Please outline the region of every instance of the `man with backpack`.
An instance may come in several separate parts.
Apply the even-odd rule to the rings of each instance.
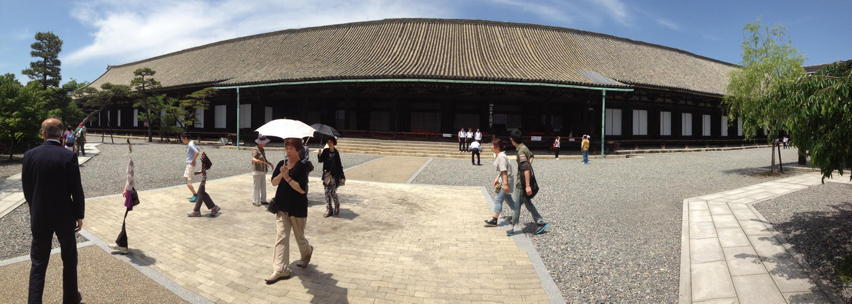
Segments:
[[[538,188],[533,169],[531,164],[534,159],[533,153],[524,145],[520,130],[514,130],[511,134],[511,144],[516,147],[517,157],[517,165],[518,171],[515,190],[513,194],[513,199],[516,203],[516,208],[514,208],[514,214],[512,218],[512,228],[507,231],[507,236],[511,236],[519,232],[517,226],[519,222],[520,210],[521,205],[524,205],[531,214],[535,222],[538,227],[535,233],[540,234],[544,232],[549,226],[545,221],[533,204],[531,200],[538,192]]]

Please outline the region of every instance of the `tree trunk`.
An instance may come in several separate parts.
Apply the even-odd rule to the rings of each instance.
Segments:
[[[781,154],[781,145],[779,145],[777,150],[778,152],[779,169],[781,174],[785,173],[783,171],[783,162]]]
[[[798,164],[801,165],[806,165],[807,163],[807,158],[806,153],[802,151],[803,150],[797,148],[798,150]]]
[[[152,142],[152,136],[150,114],[150,107],[148,106],[146,101],[146,116],[147,132],[148,142]]]

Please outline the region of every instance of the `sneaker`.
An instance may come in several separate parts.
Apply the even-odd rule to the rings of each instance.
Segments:
[[[310,246],[311,250],[309,254],[305,257],[302,259],[295,262],[296,266],[303,268],[307,266],[310,262],[314,250],[314,246]]]
[[[267,201],[263,201],[262,200],[261,205],[268,205],[271,204]]]
[[[509,237],[510,237],[520,232],[521,231],[516,231],[514,227],[512,227],[506,231],[506,236]]]
[[[191,197],[187,200],[191,203],[193,203],[197,202],[197,198],[198,199],[196,195],[195,195]]]
[[[253,202],[252,205],[256,206],[260,206],[263,204],[260,202]]]
[[[497,218],[493,218],[494,217],[484,220],[486,228],[487,227],[495,227],[497,224]]]
[[[291,275],[291,272],[288,270],[286,270],[282,272],[275,271],[277,272],[275,272],[265,279],[265,281],[267,285],[273,284],[280,280],[284,279],[288,279]]]
[[[545,232],[548,227],[549,229],[550,224],[543,224],[545,225],[540,225],[540,226],[535,233],[536,235],[541,234]]]
[[[210,216],[216,216],[221,213],[221,208],[218,206],[214,206],[211,210]]]
[[[191,211],[193,212],[188,212],[187,215],[189,217],[200,217],[203,215],[200,212],[196,211]]]
[[[113,243],[112,243],[108,245],[109,248],[119,253],[124,254],[128,254],[129,250],[128,247],[126,247],[118,246],[117,244]]]

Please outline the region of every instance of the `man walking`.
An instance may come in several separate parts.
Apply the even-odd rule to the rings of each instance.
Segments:
[[[81,303],[81,296],[78,290],[77,275],[77,253],[75,232],[79,231],[83,225],[84,211],[84,196],[78,162],[75,154],[61,146],[60,139],[64,128],[59,120],[52,118],[41,122],[41,136],[46,140],[43,144],[27,151],[24,156],[22,167],[22,183],[25,199],[29,207],[32,237],[28,303],[42,303],[46,271],[48,265],[54,232],[60,244],[63,267],[63,303]]]
[[[198,200],[197,193],[192,184],[192,177],[194,174],[194,167],[196,163],[196,160],[200,154],[198,149],[194,141],[191,141],[186,133],[182,133],[180,136],[182,143],[187,145],[186,150],[186,164],[184,174],[183,176],[186,180],[188,189],[192,192],[192,197],[189,198],[189,202],[194,203]]]
[[[520,210],[520,206],[524,205],[531,214],[538,227],[535,233],[539,234],[545,231],[549,226],[545,221],[531,201],[530,197],[532,194],[531,181],[533,177],[532,164],[534,157],[533,153],[527,148],[523,142],[520,131],[514,130],[511,134],[511,144],[516,147],[518,174],[515,184],[516,186],[513,195],[513,200],[518,204],[514,211],[514,215],[512,219],[512,226],[511,230],[507,231],[507,235],[511,236],[518,232],[516,228],[519,222]]]
[[[84,123],[80,123],[77,128],[75,132],[75,137],[76,137],[75,141],[77,146],[77,151],[83,156],[85,156],[85,146],[87,131],[86,127]]]

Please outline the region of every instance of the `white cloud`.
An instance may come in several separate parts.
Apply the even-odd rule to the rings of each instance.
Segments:
[[[628,14],[628,10],[627,5],[620,0],[589,0],[593,3],[597,5],[606,10],[609,15],[615,20],[620,23],[624,25],[630,25],[630,15]]]
[[[657,20],[656,18],[656,23],[662,26],[670,29],[675,31],[679,31],[681,28],[678,24],[672,21],[662,18],[658,18]]]
[[[557,5],[552,3],[538,3],[530,1],[514,0],[491,0],[491,2],[513,7],[533,14],[539,17],[553,21],[557,21],[568,24],[573,22],[575,18],[565,10]]]
[[[198,0],[178,1],[154,0],[97,0],[84,3],[76,2],[71,14],[74,18],[94,29],[91,43],[70,53],[62,62],[72,65],[79,64],[95,59],[108,59],[119,63],[146,58],[199,45],[236,37],[284,29],[389,18],[447,16],[446,5],[430,1],[428,5],[403,0],[329,1],[289,0],[227,0],[210,2]]]

